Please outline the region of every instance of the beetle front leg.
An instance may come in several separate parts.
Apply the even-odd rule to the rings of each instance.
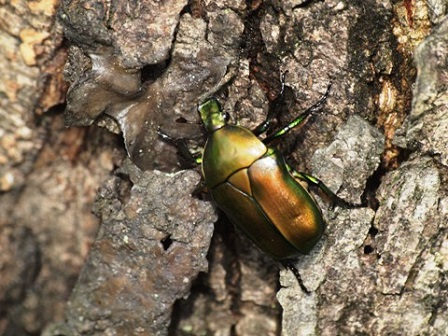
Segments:
[[[252,132],[257,136],[261,134],[266,133],[271,127],[273,122],[277,117],[279,113],[277,106],[283,103],[285,87],[285,79],[287,71],[281,72],[280,76],[281,88],[280,93],[274,100],[270,102],[269,107],[268,113],[265,120],[256,127]]]
[[[317,193],[322,200],[331,205],[331,207],[338,206],[344,208],[355,208],[362,207],[362,204],[355,204],[348,202],[344,200],[338,196],[320,180],[319,179],[308,174],[302,172],[298,172],[289,167],[288,167],[292,176],[296,179],[307,183],[310,189]]]
[[[273,121],[277,116],[278,113],[274,110],[275,109],[270,108],[267,116],[265,120],[255,128],[252,132],[257,136],[258,136],[268,131],[269,127],[270,128]]]
[[[175,138],[169,135],[163,131],[161,130],[160,125],[157,129],[158,134],[164,141],[169,143],[173,145],[177,148],[178,152],[179,155],[188,162],[189,162],[196,165],[200,165],[202,162],[202,154],[200,154],[192,153],[186,144],[185,140],[182,138]]]
[[[263,141],[264,144],[268,144],[275,139],[280,137],[284,135],[290,131],[304,122],[307,118],[307,117],[311,115],[320,109],[327,99],[328,98],[331,86],[331,82],[328,86],[326,91],[320,98],[317,102],[307,109],[287,125],[266,138]]]

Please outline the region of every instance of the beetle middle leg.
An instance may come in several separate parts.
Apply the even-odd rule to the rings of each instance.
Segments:
[[[297,180],[303,181],[307,183],[308,187],[313,191],[317,193],[321,199],[331,205],[331,207],[338,206],[344,208],[355,208],[362,207],[362,204],[356,204],[350,203],[344,200],[338,196],[319,179],[308,174],[302,172],[298,172],[294,170],[288,166],[288,170],[289,169],[292,176]]]

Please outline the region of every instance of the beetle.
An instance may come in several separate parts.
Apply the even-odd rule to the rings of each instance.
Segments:
[[[260,249],[292,270],[303,288],[298,272],[289,261],[300,254],[308,254],[320,239],[325,229],[325,222],[320,208],[310,191],[314,188],[323,199],[330,200],[333,204],[346,205],[347,203],[338,197],[318,179],[307,174],[294,170],[285,160],[279,151],[269,145],[273,140],[279,138],[301,124],[324,104],[329,94],[330,84],[324,95],[312,106],[302,113],[287,125],[261,140],[259,136],[269,130],[272,118],[270,115],[253,131],[241,126],[229,124],[227,114],[223,112],[217,99],[211,97],[198,106],[199,115],[208,136],[202,155],[195,158],[188,150],[183,140],[174,139],[159,130],[161,138],[175,143],[184,157],[190,156],[190,160],[202,165],[202,174],[207,188],[219,208],[224,212],[231,222],[244,231]]]

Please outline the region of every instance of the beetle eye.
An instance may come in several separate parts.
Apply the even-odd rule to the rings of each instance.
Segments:
[[[227,123],[230,119],[230,115],[227,111],[225,114],[224,112],[224,121]]]

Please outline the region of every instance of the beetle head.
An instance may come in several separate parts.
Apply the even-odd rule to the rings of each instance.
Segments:
[[[220,105],[216,98],[211,98],[199,105],[198,110],[202,121],[207,132],[211,133],[217,130],[226,125],[228,119],[225,113],[221,109]]]

